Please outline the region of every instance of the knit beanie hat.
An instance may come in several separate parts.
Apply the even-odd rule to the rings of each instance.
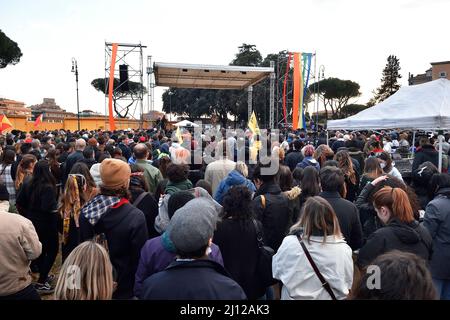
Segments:
[[[130,179],[131,169],[127,163],[119,159],[107,158],[100,163],[100,175],[102,182],[102,186],[108,189],[116,190],[122,187],[128,188]]]
[[[217,211],[214,205],[210,200],[203,198],[197,198],[188,202],[181,208],[176,211],[170,222],[166,231],[178,252],[189,253],[196,251],[208,244],[209,239],[213,237],[214,232],[217,220]]]
[[[88,145],[95,147],[97,146],[97,140],[94,138],[90,138],[88,141]]]
[[[100,163],[96,163],[92,165],[90,169],[90,173],[92,176],[98,188],[100,186],[102,181],[101,180],[100,173],[99,168],[100,170]]]

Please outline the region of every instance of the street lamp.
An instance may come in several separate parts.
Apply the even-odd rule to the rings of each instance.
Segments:
[[[80,119],[79,102],[78,83],[78,73],[77,60],[74,58],[72,58],[72,68],[71,72],[75,73],[76,80],[76,84],[77,102],[77,113],[78,127],[78,131],[80,131]]]
[[[174,95],[174,92],[170,91],[168,92],[169,98],[169,122],[171,122],[171,96]]]
[[[320,91],[319,89],[321,80],[324,80],[324,73],[325,69],[324,65],[320,65],[319,69],[318,78],[317,88],[318,98],[316,113],[316,129],[318,133],[318,129],[319,119],[318,121],[319,114],[320,96]]]

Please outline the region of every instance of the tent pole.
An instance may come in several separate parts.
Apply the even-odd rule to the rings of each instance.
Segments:
[[[439,156],[438,169],[441,174],[442,172],[442,155],[443,139],[443,135],[441,134],[440,133],[438,137],[439,145]]]
[[[329,146],[329,133],[327,129],[326,134],[326,138],[327,146]]]
[[[414,158],[415,154],[415,139],[416,131],[413,131],[413,136],[411,149],[412,151],[412,158]]]

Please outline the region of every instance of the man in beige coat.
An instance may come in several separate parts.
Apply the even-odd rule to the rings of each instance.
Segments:
[[[9,205],[8,201],[0,201],[0,208],[0,300],[40,300],[39,294],[31,283],[32,281],[30,269],[30,262],[40,256],[42,247],[35,229],[31,221],[18,214],[8,212]]]

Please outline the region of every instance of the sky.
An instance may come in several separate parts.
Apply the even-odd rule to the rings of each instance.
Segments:
[[[301,0],[268,1],[264,0],[229,0],[225,1],[207,0],[130,0],[124,1],[108,0],[64,0],[0,0],[0,29],[9,37],[17,42],[23,53],[20,63],[0,70],[0,97],[21,101],[28,106],[40,103],[44,97],[55,98],[58,105],[70,112],[76,112],[76,81],[71,69],[72,56],[78,61],[80,110],[88,109],[103,113],[105,109],[104,95],[96,91],[90,84],[93,79],[104,77],[105,57],[105,42],[141,43],[147,47],[144,51],[144,74],[148,54],[154,61],[163,62],[225,65],[230,63],[242,43],[254,44],[263,56],[283,50],[302,52],[316,52],[317,66],[324,65],[326,76],[355,81],[360,84],[362,95],[352,103],[366,103],[372,96],[372,91],[380,85],[381,74],[389,55],[394,53],[400,60],[402,85],[407,85],[408,73],[424,73],[430,66],[430,62],[450,60],[450,44],[447,40],[449,1],[445,0]],[[161,110],[162,104],[161,95],[166,88],[156,87],[155,92],[155,109]]]

